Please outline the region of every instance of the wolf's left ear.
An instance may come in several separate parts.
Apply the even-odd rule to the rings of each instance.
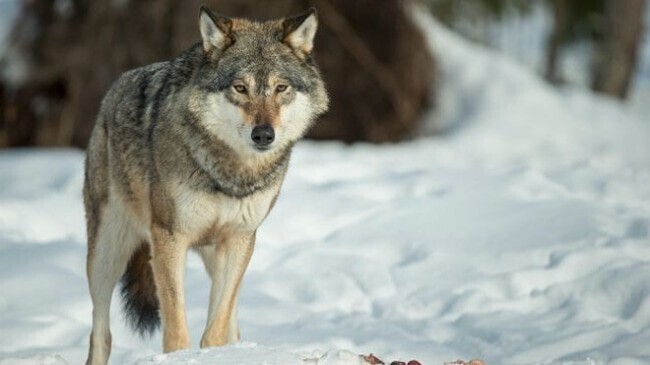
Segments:
[[[283,33],[283,42],[285,43],[295,50],[301,51],[305,54],[310,54],[313,48],[314,39],[318,26],[318,22],[316,9],[312,7],[304,14],[285,19],[282,23]]]
[[[232,44],[233,41],[231,36],[232,20],[222,16],[216,15],[208,8],[205,6],[201,6],[199,20],[200,30],[202,37],[204,51],[207,53],[214,49],[223,50]]]

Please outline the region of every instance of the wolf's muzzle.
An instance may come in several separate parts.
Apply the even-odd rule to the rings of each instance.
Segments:
[[[251,134],[251,138],[255,144],[259,148],[265,148],[269,146],[273,142],[275,138],[275,133],[273,128],[270,125],[267,124],[263,125],[254,127]]]

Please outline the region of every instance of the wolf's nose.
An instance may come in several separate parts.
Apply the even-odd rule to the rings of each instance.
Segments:
[[[256,145],[261,147],[265,147],[271,144],[274,140],[275,136],[274,129],[270,125],[266,124],[265,125],[257,126],[253,128],[251,135],[252,140]]]

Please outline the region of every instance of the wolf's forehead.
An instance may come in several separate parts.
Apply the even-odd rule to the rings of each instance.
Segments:
[[[260,69],[255,72],[245,72],[241,73],[239,79],[243,80],[247,84],[251,86],[272,86],[284,80],[284,78],[278,73],[273,70],[264,69]]]
[[[273,34],[274,28],[267,24],[255,24],[249,29],[245,29],[235,32],[235,43],[226,50],[217,64],[216,73],[216,87],[219,91],[230,87],[237,79],[253,81],[256,89],[271,86],[276,79],[283,79],[299,91],[304,92],[313,87],[313,71],[299,59],[287,45],[281,42],[277,34]],[[253,91],[262,91],[263,89]]]
[[[258,85],[262,84],[265,85],[272,85],[282,80],[287,78],[286,71],[281,65],[267,64],[257,64],[241,69],[237,74],[238,78],[242,79],[248,83]]]
[[[301,91],[306,88],[307,77],[306,72],[297,59],[283,50],[265,49],[258,49],[256,50],[248,50],[244,52],[235,52],[221,60],[218,66],[221,81],[230,84],[236,80],[242,80],[250,84],[254,84],[260,91],[265,87],[271,86],[282,80],[288,82],[294,87]]]

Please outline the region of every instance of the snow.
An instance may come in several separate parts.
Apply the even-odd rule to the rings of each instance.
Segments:
[[[424,364],[440,364],[460,358],[483,358],[487,364],[645,364],[650,362],[650,147],[650,122],[615,102],[577,90],[556,91],[529,70],[491,50],[470,44],[420,14],[416,15],[438,53],[442,77],[439,109],[428,117],[422,131],[439,133],[404,143],[378,146],[307,142],[297,145],[280,200],[258,233],[258,244],[242,287],[239,315],[243,339],[248,342],[217,349],[197,350],[204,323],[210,284],[196,255],[189,258],[186,279],[187,314],[194,350],[160,355],[160,334],[140,340],[123,323],[117,294],[112,309],[113,350],[111,364],[125,364],[359,364],[358,354],[373,353],[384,360],[417,359]],[[85,237],[81,197],[83,152],[71,150],[17,150],[0,152],[0,364],[80,364],[85,358],[92,313],[85,280]]]
[[[650,6],[646,2],[645,11],[645,31],[642,37],[642,41],[637,62],[636,74],[634,78],[633,87],[630,103],[633,107],[646,115],[650,114]]]
[[[17,15],[19,5],[17,0],[0,0],[0,54],[4,51],[6,40],[11,30],[11,27],[13,24]]]
[[[136,365],[182,365],[194,363],[212,363],[216,362],[224,364],[239,364],[246,363],[267,364],[272,360],[275,364],[298,365],[304,365],[303,361],[299,356],[281,352],[277,350],[256,345],[243,343],[217,350],[211,349],[207,349],[196,351],[187,350],[178,352],[171,355],[163,354],[155,355],[137,362]]]
[[[26,76],[29,66],[28,59],[21,50],[16,47],[9,46],[9,40],[12,29],[18,18],[21,6],[20,1],[16,0],[0,0],[0,79],[5,85],[14,86],[20,84]],[[29,19],[23,20],[24,24],[30,24],[30,27],[22,27],[25,29],[31,31],[35,30]]]
[[[175,365],[198,364],[213,364],[215,361],[222,364],[246,364],[309,365],[366,365],[361,356],[348,351],[332,350],[325,353],[311,353],[293,354],[262,346],[252,343],[239,343],[234,345],[219,348],[203,349],[198,351],[186,350],[170,354],[159,354],[137,361],[136,365]]]

